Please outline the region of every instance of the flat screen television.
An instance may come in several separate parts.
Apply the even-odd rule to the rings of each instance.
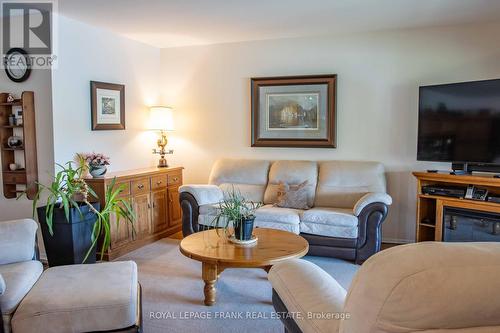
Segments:
[[[492,164],[496,165],[500,164],[500,79],[479,81],[427,86],[420,87],[419,96],[418,140],[417,159],[423,161],[432,161],[464,163]]]

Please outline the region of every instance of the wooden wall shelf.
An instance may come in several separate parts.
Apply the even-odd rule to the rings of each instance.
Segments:
[[[20,99],[11,102],[7,102],[8,93],[0,93],[0,136],[1,158],[1,169],[3,177],[3,193],[6,198],[15,198],[21,193],[26,192],[28,198],[33,200],[37,191],[38,172],[37,161],[36,136],[34,94],[32,91],[24,91]],[[23,112],[23,125],[9,125],[9,117],[13,111],[14,107],[17,109],[21,108]],[[7,146],[8,138],[14,135],[22,136],[23,140],[23,146],[12,148]],[[25,165],[21,170],[11,171],[9,165],[14,162],[19,165]],[[22,154],[22,160],[16,160],[20,155],[17,154]]]
[[[472,185],[483,188],[487,188],[490,194],[500,196],[500,179],[492,176],[474,175],[453,175],[440,173],[414,172],[413,174],[417,179],[417,206],[416,229],[416,241],[443,241],[443,229],[444,211],[445,207],[495,213],[500,213],[500,203],[434,195],[422,194],[422,187],[428,185],[456,186],[459,185],[466,187]]]
[[[4,102],[0,103],[0,106],[22,106],[22,99],[18,99],[20,100],[16,100],[13,102]]]

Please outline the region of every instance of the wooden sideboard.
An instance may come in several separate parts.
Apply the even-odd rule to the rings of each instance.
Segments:
[[[98,195],[101,205],[105,205],[105,190],[116,177],[116,183],[115,187],[124,185],[124,190],[121,195],[130,201],[135,212],[137,219],[134,225],[135,235],[129,223],[122,221],[117,225],[116,221],[112,216],[111,225],[111,246],[104,256],[105,260],[111,260],[140,247],[180,231],[182,226],[182,212],[180,207],[178,190],[182,183],[182,167],[171,167],[167,168],[151,168],[110,173],[101,178],[86,179],[86,181]]]
[[[417,206],[416,229],[416,241],[443,241],[444,208],[448,207],[494,213],[500,213],[500,203],[442,196],[423,194],[422,187],[428,185],[457,186],[462,186],[473,185],[482,188],[488,189],[489,193],[500,197],[500,179],[491,176],[469,175],[453,175],[445,173],[414,172],[413,174],[417,179]]]

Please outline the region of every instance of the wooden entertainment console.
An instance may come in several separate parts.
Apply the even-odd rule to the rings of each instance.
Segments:
[[[464,186],[473,185],[482,188],[488,189],[489,194],[500,196],[500,179],[491,176],[473,175],[454,175],[442,173],[418,172],[412,173],[417,179],[417,209],[416,232],[416,242],[429,241],[443,241],[443,236],[444,208],[449,207],[500,214],[500,203],[434,195],[423,194],[422,187],[428,185],[457,186]]]

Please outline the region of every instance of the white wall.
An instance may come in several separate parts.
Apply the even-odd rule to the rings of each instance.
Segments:
[[[45,182],[50,181],[53,169],[54,157],[53,148],[52,125],[51,77],[50,70],[32,70],[31,74],[27,81],[20,83],[12,82],[7,76],[3,68],[0,72],[0,91],[12,93],[16,98],[20,98],[22,91],[34,91],[35,101],[35,113],[38,169],[40,181]],[[21,218],[30,218],[32,215],[32,202],[24,198],[18,200],[14,199],[6,199],[3,194],[3,186],[0,186],[0,221]],[[2,183],[0,174],[0,184],[4,184]]]
[[[151,154],[151,148],[155,148],[154,133],[145,131],[148,105],[157,104],[160,60],[160,50],[119,36],[108,31],[90,26],[61,16],[59,22],[59,35],[58,68],[52,70],[54,116],[55,161],[62,163],[72,160],[76,152],[100,152],[109,155],[111,159],[110,171],[139,168],[154,165],[156,157]],[[112,131],[91,131],[90,81],[100,81],[125,85],[126,130]]]
[[[500,77],[500,25],[470,26],[384,32],[335,37],[325,37],[275,40],[193,47],[163,49],[161,53],[163,102],[174,107],[178,129],[171,137],[171,145],[176,151],[171,160],[185,167],[185,182],[206,182],[211,165],[216,158],[223,157],[273,159],[307,159],[374,160],[384,162],[388,171],[388,186],[394,202],[383,232],[384,239],[390,241],[410,241],[414,239],[415,208],[415,182],[410,172],[415,169],[436,168],[449,168],[448,164],[441,165],[418,163],[416,159],[418,89],[420,85]],[[250,78],[261,76],[320,74],[333,73],[338,74],[337,99],[337,149],[250,148]]]

